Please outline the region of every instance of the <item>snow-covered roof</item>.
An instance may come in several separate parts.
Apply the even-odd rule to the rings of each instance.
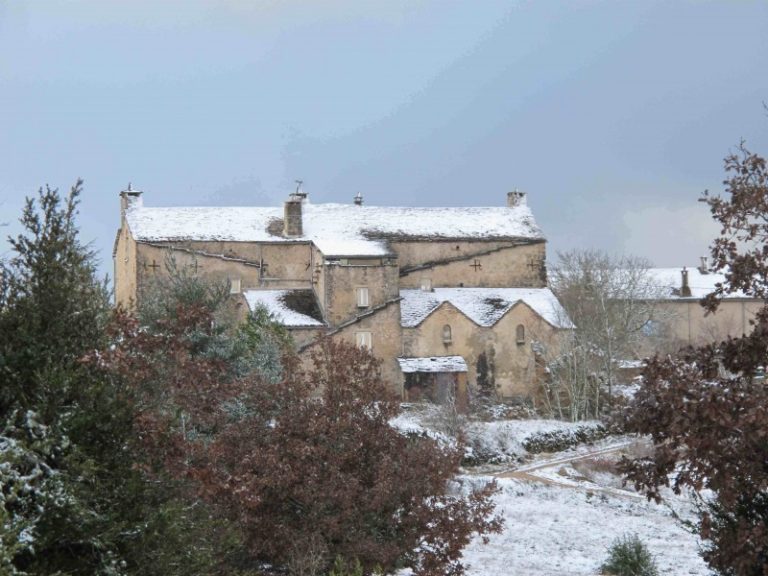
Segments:
[[[262,305],[282,324],[287,327],[319,327],[325,325],[320,318],[320,313],[311,290],[246,290],[243,294],[251,311],[255,310],[257,306]]]
[[[513,207],[461,207],[443,208],[421,207],[382,207],[339,204],[314,204],[306,201],[302,204],[303,236],[288,239],[280,235],[283,207],[145,207],[139,201],[126,210],[127,221],[134,238],[140,241],[171,241],[312,242],[327,256],[383,256],[391,253],[385,240],[398,238],[433,239],[496,239],[505,238],[544,239],[528,206],[524,204]]]
[[[547,288],[436,288],[432,291],[413,289],[404,289],[400,291],[401,301],[401,326],[406,327],[416,327],[444,302],[449,302],[477,324],[486,327],[494,326],[515,304],[523,302],[552,326],[559,328],[572,328],[573,324],[554,294]]]
[[[659,288],[657,297],[664,298],[684,299],[680,294],[682,283],[682,267],[677,268],[653,268],[647,269],[651,284]],[[688,274],[688,283],[691,290],[691,299],[700,299],[715,291],[716,283],[725,283],[725,274],[709,272],[704,275],[698,267],[686,267]],[[744,298],[747,296],[741,292],[724,296],[727,298]]]
[[[465,360],[460,356],[445,356],[443,357],[426,357],[404,358],[397,358],[398,362],[403,373],[427,372],[432,373],[457,372],[467,372],[467,366]]]

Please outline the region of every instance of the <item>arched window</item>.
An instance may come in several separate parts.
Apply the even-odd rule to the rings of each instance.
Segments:
[[[526,344],[525,343],[525,327],[523,324],[519,324],[516,328],[516,341],[518,345]]]
[[[444,324],[442,331],[442,335],[443,343],[446,344],[450,344],[452,341],[452,333],[451,326],[447,324],[445,326]]]

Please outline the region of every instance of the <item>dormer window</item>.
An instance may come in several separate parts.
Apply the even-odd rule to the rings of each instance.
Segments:
[[[525,343],[525,327],[523,324],[519,324],[516,328],[516,341],[517,345],[524,345]]]
[[[421,290],[426,292],[430,292],[433,290],[432,283],[432,279],[430,278],[422,278],[421,283]]]
[[[443,326],[442,333],[442,339],[444,344],[447,345],[452,343],[452,333],[451,326],[447,324]]]
[[[358,287],[356,290],[357,308],[369,308],[369,292],[367,287]]]

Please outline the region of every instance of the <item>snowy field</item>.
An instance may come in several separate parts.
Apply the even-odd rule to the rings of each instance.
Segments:
[[[464,423],[464,429],[474,450],[499,455],[497,464],[466,468],[462,478],[467,486],[483,484],[495,477],[501,491],[495,497],[498,511],[506,521],[503,533],[491,536],[488,545],[477,539],[465,550],[464,561],[469,576],[523,576],[598,575],[600,566],[606,560],[608,548],[618,537],[637,534],[655,558],[660,574],[711,576],[699,553],[700,541],[689,526],[697,520],[691,499],[667,491],[662,504],[651,503],[630,488],[623,486],[612,465],[625,450],[643,450],[642,443],[627,437],[610,436],[592,444],[579,444],[558,452],[530,454],[523,447],[530,438],[546,433],[568,434],[584,428],[598,427],[597,421],[577,424],[545,419],[523,419]],[[410,407],[392,423],[398,429],[411,433],[425,433],[444,440],[450,440],[445,423],[432,408]]]
[[[637,533],[656,559],[660,574],[679,575],[711,575],[698,553],[698,539],[677,520],[668,506],[651,503],[640,497],[626,496],[535,481],[525,481],[513,478],[502,478],[497,480],[501,491],[496,497],[497,509],[506,520],[503,534],[492,535],[487,546],[477,539],[465,550],[464,561],[470,576],[497,576],[505,575],[528,576],[597,575],[611,543],[620,535]],[[689,504],[679,501],[674,506],[677,512]]]

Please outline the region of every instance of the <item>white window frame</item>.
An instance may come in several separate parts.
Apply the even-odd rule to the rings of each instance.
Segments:
[[[372,333],[369,331],[360,331],[355,333],[355,338],[356,346],[360,348],[364,348],[372,351]]]
[[[241,278],[238,277],[229,279],[230,285],[230,295],[241,294]]]
[[[358,308],[368,308],[370,305],[369,295],[369,291],[368,287],[362,286],[356,288],[356,302]]]
[[[432,280],[431,278],[426,278],[426,277],[421,279],[421,290],[424,291],[429,292],[433,291]]]

